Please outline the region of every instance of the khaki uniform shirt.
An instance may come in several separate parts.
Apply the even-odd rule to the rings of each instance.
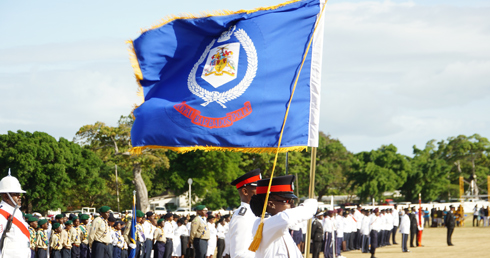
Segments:
[[[154,232],[154,240],[158,242],[164,242],[165,244],[166,240],[166,239],[163,228],[159,226],[159,227],[156,228]]]
[[[72,227],[69,232],[70,238],[71,243],[77,245],[75,246],[79,246],[81,243],[81,229],[78,227]]]
[[[71,249],[72,245],[71,244],[70,236],[69,232],[65,229],[63,229],[61,233],[61,237],[62,247],[67,249]]]
[[[88,227],[86,225],[80,224],[79,227],[80,233],[81,243],[88,245]]]
[[[196,216],[192,222],[191,227],[190,238],[191,244],[194,238],[197,238],[207,240],[210,238],[210,231],[208,227],[207,226],[207,222],[203,220],[204,219],[200,216]]]
[[[36,241],[36,246],[38,249],[42,249],[46,250],[48,247],[49,243],[48,236],[46,231],[42,229],[41,229],[37,232]]]
[[[110,232],[110,227],[108,224],[107,220],[104,219],[100,217],[98,217],[91,223],[91,227],[88,234],[88,240],[90,247],[91,247],[94,241],[96,241],[107,244],[112,242],[112,238]]]
[[[53,250],[60,250],[62,249],[61,234],[59,233],[52,233],[51,238],[50,248]]]

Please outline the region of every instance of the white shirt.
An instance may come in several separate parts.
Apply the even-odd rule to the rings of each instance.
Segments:
[[[164,232],[164,236],[165,234],[166,238],[172,238],[173,240],[174,232],[174,228],[171,222],[166,221],[164,224],[163,230]]]
[[[255,253],[248,250],[254,236],[251,227],[257,218],[252,212],[249,204],[241,201],[241,206],[235,211],[229,224],[227,237],[230,248],[230,257],[242,258],[247,257],[254,257]],[[223,227],[222,232],[224,235],[226,232],[226,227],[219,225],[219,226]]]
[[[255,257],[266,258],[301,258],[303,257],[301,252],[296,245],[288,231],[289,227],[302,221],[306,221],[314,216],[317,209],[318,203],[316,199],[309,199],[305,201],[303,206],[299,206],[291,209],[288,209],[264,220],[262,239],[258,249],[255,254]],[[254,235],[260,223],[260,219],[257,219],[254,224],[253,229],[253,233]]]
[[[326,217],[325,217],[323,221],[324,221],[323,229],[324,233],[327,232],[332,233],[334,228],[334,223],[332,218],[328,216]]]
[[[400,228],[400,233],[405,234],[409,234],[410,232],[410,220],[408,215],[406,214],[404,214],[401,219]]]
[[[225,239],[225,230],[224,226],[219,223],[217,226],[217,237],[221,239]]]
[[[394,226],[398,227],[399,225],[399,214],[398,209],[397,211],[396,209],[392,211],[393,221],[393,226]]]
[[[362,215],[361,228],[360,230],[362,235],[369,235],[370,231],[370,218],[364,215]]]
[[[0,250],[0,257],[11,258],[23,258],[30,257],[31,253],[31,249],[29,248],[30,240],[29,242],[30,237],[29,232],[27,236],[23,233],[19,227],[12,222],[12,226],[10,230],[6,235],[3,250]],[[24,229],[28,231],[29,226],[24,220],[22,216],[22,212],[18,209],[14,213],[14,218],[18,220],[26,228]],[[14,211],[14,207],[10,206],[10,205],[3,201],[0,204],[0,209],[7,213],[11,215]],[[0,215],[0,237],[5,229],[6,225],[8,221],[4,216]]]
[[[379,232],[382,228],[382,218],[373,214],[370,219],[370,231],[373,230]]]
[[[143,224],[143,232],[145,236],[145,240],[153,240],[155,228],[156,228],[150,221],[146,220]]]
[[[356,221],[357,224],[356,225],[357,229],[361,229],[363,216],[364,216],[360,211],[356,209],[354,213],[354,217]]]
[[[343,217],[337,214],[335,220],[335,226],[337,233],[337,238],[343,238],[344,234],[344,228]]]

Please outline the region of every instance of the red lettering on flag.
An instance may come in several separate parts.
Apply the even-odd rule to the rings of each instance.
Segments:
[[[196,125],[206,127],[211,129],[216,128],[221,128],[228,127],[232,126],[234,122],[238,121],[246,117],[252,113],[251,103],[248,101],[244,103],[244,107],[234,111],[226,114],[226,116],[219,118],[215,118],[203,116],[200,115],[200,111],[189,106],[184,100],[183,102],[178,104],[174,105],[174,108],[180,113],[189,119]]]

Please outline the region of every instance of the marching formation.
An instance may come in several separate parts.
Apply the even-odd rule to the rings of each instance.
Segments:
[[[436,210],[429,212],[415,207],[400,209],[395,204],[393,208],[381,209],[364,209],[359,205],[354,209],[318,210],[318,202],[314,199],[308,199],[295,207],[295,202],[298,198],[293,191],[294,175],[275,177],[271,180],[261,178],[260,170],[256,169],[245,174],[230,183],[236,187],[242,204],[232,215],[214,215],[203,205],[196,206],[196,215],[179,216],[175,214],[168,213],[159,217],[151,211],[144,213],[139,210],[120,219],[114,217],[110,207],[104,206],[98,209],[99,215],[93,217],[87,214],[57,214],[52,220],[35,215],[20,213],[22,189],[17,179],[9,175],[0,181],[0,192],[2,199],[0,206],[0,257],[75,258],[113,258],[142,257],[147,258],[194,257],[199,258],[244,257],[303,257],[306,227],[308,220],[313,218],[311,230],[311,247],[313,258],[318,258],[321,252],[328,258],[333,256],[343,258],[342,253],[358,249],[363,253],[370,253],[373,258],[377,248],[396,244],[395,237],[397,232],[401,233],[401,252],[410,252],[409,247],[423,246],[421,242],[425,221],[429,217],[439,217]],[[451,237],[456,224],[457,213],[451,205],[450,210],[444,213],[443,225],[448,228],[447,245],[452,246]],[[433,220],[435,225],[439,225],[438,220]]]

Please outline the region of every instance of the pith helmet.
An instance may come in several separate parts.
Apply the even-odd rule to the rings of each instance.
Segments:
[[[18,180],[14,177],[10,175],[10,168],[9,170],[9,174],[5,177],[0,180],[0,193],[26,193],[25,191],[21,189],[21,186]]]

